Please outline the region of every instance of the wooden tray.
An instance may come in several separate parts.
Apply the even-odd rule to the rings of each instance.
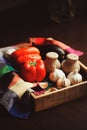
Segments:
[[[86,79],[87,75],[87,68],[83,63],[79,61],[81,68],[81,72],[79,73],[81,73],[83,77],[83,81],[81,83],[74,85],[72,85],[72,86],[60,89],[55,89],[57,90],[53,91],[39,95],[40,96],[37,96],[33,93],[32,93],[28,96],[30,96],[30,104],[31,110],[34,110],[36,112],[50,108],[64,103],[72,101],[79,98],[87,95],[87,77]],[[0,52],[2,52],[13,47],[20,47],[29,46],[29,44],[27,43],[23,43],[19,44],[12,46],[5,47],[0,49]]]

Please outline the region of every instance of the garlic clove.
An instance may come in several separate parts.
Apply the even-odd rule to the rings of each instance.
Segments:
[[[61,89],[63,87],[62,82],[63,84],[62,79],[58,79],[56,83],[57,88]]]
[[[64,87],[67,87],[71,85],[71,83],[69,79],[65,78],[63,84]]]
[[[57,75],[57,73],[55,72],[51,72],[49,75],[49,79],[54,82],[56,82],[58,78]]]
[[[46,89],[48,86],[48,82],[40,82],[38,83],[39,85],[42,89]]]
[[[71,85],[71,83],[69,79],[65,78],[57,80],[57,84],[56,82],[57,88],[61,89],[59,88],[62,88],[67,87]]]
[[[71,84],[74,84],[72,85],[82,82],[82,75],[77,71],[79,70],[75,70],[75,71],[68,74],[67,77],[71,82]]]
[[[58,79],[63,78],[65,78],[66,77],[64,72],[62,70],[58,69],[55,70],[55,71],[57,74]]]
[[[59,69],[55,69],[54,71],[50,72],[49,77],[50,80],[54,82],[55,82],[59,79],[61,78],[65,78],[66,77],[64,72],[63,71]]]

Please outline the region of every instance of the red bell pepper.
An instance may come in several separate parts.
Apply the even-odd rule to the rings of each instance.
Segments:
[[[20,74],[22,78],[26,81],[31,82],[39,82],[43,80],[45,78],[46,74],[46,69],[44,63],[44,61],[43,60],[39,60],[31,59],[29,60],[22,65],[20,70]]]

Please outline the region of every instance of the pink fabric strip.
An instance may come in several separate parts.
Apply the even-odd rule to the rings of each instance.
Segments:
[[[84,53],[82,51],[76,50],[70,47],[68,49],[67,47],[65,51],[69,53],[73,53],[79,55],[77,56],[82,56]]]
[[[84,53],[82,51],[78,50],[76,50],[72,48],[64,43],[57,40],[55,40],[51,38],[47,38],[48,42],[50,42],[50,43],[58,46],[65,51],[69,53],[73,53],[79,56],[82,56]]]

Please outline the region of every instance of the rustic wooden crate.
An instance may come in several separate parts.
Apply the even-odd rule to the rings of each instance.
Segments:
[[[50,108],[64,103],[72,101],[79,98],[87,95],[87,77],[86,79],[87,73],[87,68],[83,63],[79,62],[81,66],[81,72],[83,76],[83,80],[82,82],[75,85],[69,86],[71,87],[66,87],[58,90],[58,89],[55,91],[50,92],[46,94],[46,93],[44,94],[40,94],[42,95],[37,96],[33,93],[31,93],[31,109],[35,111],[36,112]]]
[[[83,77],[83,81],[82,82],[75,85],[72,85],[72,86],[60,89],[58,89],[55,91],[50,92],[48,93],[42,94],[38,96],[37,96],[33,93],[29,94],[30,98],[30,104],[31,110],[34,110],[36,112],[50,108],[64,103],[69,102],[82,97],[87,95],[87,77],[86,79],[87,75],[87,68],[83,63],[79,61],[81,68],[81,73]],[[12,47],[22,47],[26,46],[26,47],[30,45],[27,43],[22,43],[20,44],[16,44],[18,45],[11,46],[0,48],[0,52],[1,50],[2,52],[6,50],[11,48]]]

